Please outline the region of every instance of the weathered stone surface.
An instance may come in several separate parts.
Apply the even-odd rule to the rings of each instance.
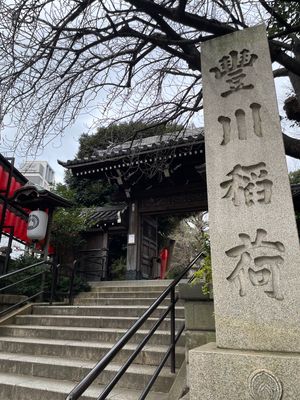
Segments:
[[[6,304],[8,305],[15,304],[22,301],[26,300],[29,297],[21,295],[5,294],[1,294],[0,297],[0,304]]]
[[[187,352],[186,357],[187,363],[188,361],[188,354],[189,350],[193,349],[202,345],[204,345],[210,342],[215,342],[215,336],[216,338],[215,332],[211,331],[191,331],[187,330],[186,332],[185,330],[186,351]]]
[[[206,344],[211,342],[215,342],[216,338],[215,332],[211,331],[203,331],[193,330],[195,331],[186,330],[185,333],[185,358],[186,362],[187,378],[187,385],[189,388],[190,384],[189,380],[190,370],[190,364],[189,360],[190,354],[190,350]]]
[[[135,303],[130,306],[79,306],[67,306],[29,305],[0,319],[0,400],[16,399],[29,400],[64,400],[75,385],[113,345],[117,340],[114,334],[122,336],[126,331],[148,307],[138,305],[145,291],[152,294],[154,298],[169,285],[168,281],[149,281],[111,282],[102,282],[92,283],[92,293],[114,294],[113,299],[124,299],[124,293],[134,292],[142,295],[135,297]],[[164,345],[147,343],[123,378],[107,399],[136,400],[140,397],[142,389],[146,386],[170,344],[170,340],[166,340]],[[88,400],[97,399],[103,387],[100,383],[107,384],[141,341],[142,337],[135,337],[115,357],[114,362],[98,379],[82,398]],[[146,399],[167,400],[168,396],[167,392],[172,385],[176,375],[170,372],[170,359],[166,364],[158,381],[157,391],[151,391]],[[176,349],[176,371],[179,369],[184,357],[184,334]],[[170,319],[169,317],[155,333],[159,338],[166,337],[170,329]],[[156,321],[154,315],[138,334],[144,337]],[[176,321],[176,331],[182,325],[183,320]],[[132,317],[126,315],[126,310],[135,310]],[[95,310],[96,315],[88,317],[88,310]],[[166,306],[157,310],[160,314],[166,310]],[[103,339],[97,338],[97,332],[101,335],[105,331]],[[81,295],[82,300],[90,294]],[[182,313],[183,319],[183,307],[178,306]],[[72,309],[77,315],[70,315]],[[118,318],[116,310],[121,314]],[[99,298],[95,295],[95,302]],[[164,394],[159,389],[163,388]]]
[[[296,352],[300,352],[300,291],[299,244],[289,184],[277,107],[268,46],[264,25],[205,42],[202,47],[202,60],[207,173],[214,290],[215,312],[218,347],[228,348]],[[231,398],[227,396],[218,398]]]
[[[21,295],[2,294],[0,296],[0,311],[3,311],[7,309],[8,307],[18,303],[24,301],[29,297]]]
[[[202,285],[197,284],[195,285],[186,284],[179,284],[179,297],[184,301],[185,325],[185,347],[186,359],[187,381],[187,386],[189,386],[189,350],[212,341],[215,341],[215,329],[214,312],[213,301],[209,300],[209,296],[203,294],[202,289]]]
[[[203,293],[203,288],[204,284],[201,282],[198,283],[179,283],[178,287],[179,289],[179,298],[185,300],[212,300],[213,298],[212,293],[206,294]]]
[[[179,370],[172,386],[168,394],[168,400],[178,400],[182,398],[185,392],[187,387],[186,382],[187,377],[186,364],[187,363],[183,362]]]
[[[246,351],[221,349],[217,348],[214,342],[190,351],[190,400],[296,400],[300,398],[300,354],[281,353]]]
[[[215,331],[214,308],[212,301],[186,301],[184,304],[185,309],[185,313],[186,329],[189,330],[210,330]]]

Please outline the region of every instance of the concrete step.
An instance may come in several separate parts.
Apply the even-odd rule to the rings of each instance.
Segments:
[[[92,328],[70,327],[66,327],[30,325],[5,325],[0,327],[0,336],[23,337],[56,339],[68,340],[83,341],[108,342],[112,344],[116,342],[126,333],[126,329],[114,328]],[[150,339],[149,344],[168,345],[170,342],[170,331],[157,330]],[[140,329],[134,336],[130,342],[139,344],[149,331]],[[184,345],[184,333],[179,340],[178,345]]]
[[[82,297],[74,299],[74,305],[108,305],[112,306],[127,305],[149,306],[157,299],[145,298],[99,298]],[[169,306],[171,300],[167,299],[160,303],[165,306]],[[183,300],[178,300],[176,304],[183,305]]]
[[[108,281],[92,281],[88,282],[91,287],[102,287],[100,288],[109,287],[139,287],[137,288],[146,287],[166,287],[170,285],[173,281],[174,280],[166,279],[162,280],[158,279],[152,280],[148,280],[144,279],[146,280],[130,280]],[[186,281],[187,283],[187,280],[182,280],[181,282]]]
[[[70,359],[72,360],[54,357],[34,356],[24,354],[4,353],[0,353],[0,373],[6,373],[24,375],[30,373],[30,375],[35,377],[62,380],[75,381],[76,382],[82,380],[93,367],[95,363],[88,361]],[[152,366],[132,364],[128,369],[117,385],[116,387],[120,387],[130,389],[142,390],[147,384],[156,369]],[[169,391],[174,380],[174,376],[168,368],[163,368],[154,385],[153,390],[166,393]],[[95,381],[96,384],[104,385],[112,379],[121,366],[119,364],[111,363],[107,367],[98,377]]]
[[[0,400],[65,400],[66,397],[73,388],[75,384],[74,382],[36,377],[31,377],[27,375],[21,375],[0,373]],[[140,391],[121,388],[116,388],[108,395],[107,400],[139,400]],[[83,400],[96,400],[104,386],[97,385],[93,385],[79,398]],[[146,400],[167,400],[168,398],[167,394],[156,392],[150,392]]]
[[[90,291],[84,293],[89,293],[93,292],[102,293],[119,292],[120,293],[133,292],[131,291],[143,293],[145,292],[150,293],[155,293],[159,292],[160,295],[167,287],[168,286],[153,287],[149,286],[145,287],[145,286],[140,287],[136,286],[120,286],[122,287],[114,286],[109,287],[107,286],[92,286]]]
[[[155,299],[160,296],[162,292],[160,291],[149,291],[149,292],[144,290],[142,291],[125,291],[125,292],[120,290],[118,291],[108,291],[95,290],[87,292],[82,292],[77,295],[76,298],[121,298],[148,298]],[[170,298],[170,296],[167,297]]]
[[[112,306],[40,306],[36,305],[38,306],[33,306],[33,314],[52,315],[70,315],[93,316],[117,316],[139,317],[149,308],[146,306],[120,306],[116,307]],[[166,306],[160,306],[153,312],[152,317],[156,317],[162,314],[167,308]],[[176,308],[176,314],[177,318],[184,318],[184,307],[178,306]]]
[[[99,282],[92,284],[90,284],[92,292],[96,291],[97,292],[129,292],[133,291],[140,292],[158,292],[162,293],[169,285],[169,282],[168,284],[162,283],[154,285],[141,285],[136,283],[132,284],[128,284],[128,280],[126,283],[125,280],[121,286],[121,284],[105,282]]]
[[[16,317],[14,325],[0,326],[0,380],[0,400],[64,400],[73,387],[89,372],[96,362],[106,354],[115,342],[121,338],[127,330],[172,281],[146,281],[92,282],[92,292],[81,293],[76,299],[74,306],[58,305],[50,306],[43,304],[33,306],[32,315],[21,315]],[[170,318],[161,323],[161,325],[130,367],[107,400],[138,400],[142,389],[147,385],[170,343]],[[128,344],[116,356],[113,361],[96,380],[81,399],[86,400],[97,399],[104,385],[109,382],[155,323],[157,319],[168,307],[170,300],[166,300],[153,314]],[[152,390],[146,400],[168,400],[167,393],[173,384],[175,375],[170,373],[170,359],[162,370]],[[176,347],[176,368],[180,367],[185,357],[184,334]],[[184,324],[184,308],[178,303],[176,309],[177,319],[176,330]]]
[[[21,315],[16,317],[15,321],[16,325],[32,325],[55,326],[81,327],[92,328],[115,328],[128,329],[137,321],[137,317],[126,317],[104,316],[99,317],[95,316],[87,316],[83,319],[82,316],[46,315]],[[142,326],[143,329],[150,329],[154,325],[157,320],[156,318],[149,318]],[[159,329],[164,330],[170,330],[170,319],[166,318],[166,320],[161,323]],[[185,321],[184,319],[176,319],[176,329],[179,329]]]
[[[24,354],[40,356],[48,356],[61,357],[65,359],[75,359],[98,362],[111,348],[111,343],[105,342],[84,342],[72,340],[59,340],[25,337],[6,337],[2,336],[0,339],[0,352],[20,353]],[[168,348],[168,346],[147,344],[133,362],[136,364],[158,365]],[[136,348],[136,344],[127,344],[117,355],[113,360],[117,363],[124,363]],[[179,368],[184,358],[185,347],[176,346],[176,366]],[[170,366],[169,360],[165,366]]]

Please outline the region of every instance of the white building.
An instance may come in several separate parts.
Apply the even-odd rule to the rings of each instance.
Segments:
[[[48,190],[54,183],[54,175],[55,175],[54,171],[50,166],[47,161],[26,161],[20,166],[19,170],[32,184],[40,186]]]

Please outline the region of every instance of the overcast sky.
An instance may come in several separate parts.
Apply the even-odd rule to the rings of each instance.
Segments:
[[[62,137],[57,137],[52,141],[43,149],[41,149],[35,157],[36,160],[40,160],[47,161],[54,170],[55,172],[55,178],[56,182],[63,182],[64,178],[64,168],[57,163],[57,160],[65,161],[69,159],[74,159],[78,149],[78,140],[81,134],[88,131],[92,123],[92,118],[87,115],[81,115],[73,126],[66,129]],[[15,156],[16,160],[16,166],[19,167],[22,162],[26,160],[31,160],[35,158],[29,156],[27,157],[14,154],[10,151],[7,151],[7,147],[0,144],[0,152],[6,156]],[[13,137],[13,130],[8,131],[7,129],[0,134],[7,137]]]
[[[55,178],[56,182],[63,182],[64,174],[64,168],[60,166],[57,162],[58,159],[64,161],[74,158],[78,149],[78,140],[81,134],[85,132],[93,132],[91,126],[93,122],[93,118],[88,113],[82,114],[73,126],[65,130],[64,134],[62,138],[56,138],[37,154],[36,159],[48,161],[50,165],[55,171]],[[283,117],[285,114],[282,108],[284,100],[291,92],[288,79],[284,78],[279,78],[275,80],[280,113]],[[288,166],[289,170],[294,170],[300,168],[300,161],[288,157]],[[202,126],[203,124],[203,118],[201,114],[199,114],[194,121],[197,127]],[[286,132],[295,134],[296,129],[290,128],[286,122],[283,125]],[[3,148],[0,142],[0,152],[7,156],[11,156],[12,152],[6,152],[7,148]],[[18,156],[16,158],[16,166],[18,167],[26,158]],[[13,131],[4,130],[1,134],[1,136],[5,135],[10,137],[13,136]]]

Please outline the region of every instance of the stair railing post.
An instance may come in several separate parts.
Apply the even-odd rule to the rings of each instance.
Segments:
[[[175,344],[176,346],[175,336],[176,338],[175,329],[175,288],[174,286],[171,290],[170,296],[171,302],[171,309],[170,313],[171,319],[170,324],[170,328],[171,348],[172,346],[171,355],[171,373],[175,373],[176,363]]]
[[[56,289],[56,267],[54,263],[51,263],[50,267],[51,275],[51,284],[50,299],[49,304],[52,305],[54,297],[54,296]]]
[[[41,277],[40,290],[40,296],[39,294],[38,300],[39,302],[43,302],[44,300],[45,284],[46,278],[45,274],[46,276],[46,271],[44,270],[43,269]],[[43,266],[44,268],[44,265]]]
[[[51,286],[50,299],[49,303],[51,306],[56,297],[57,288],[58,280],[58,270],[60,266],[60,264],[55,264],[57,263],[52,262],[50,266],[51,276]]]
[[[69,297],[69,305],[73,305],[74,299],[74,282],[76,274],[77,270],[76,272],[78,261],[77,259],[73,261],[73,266],[70,279]]]

